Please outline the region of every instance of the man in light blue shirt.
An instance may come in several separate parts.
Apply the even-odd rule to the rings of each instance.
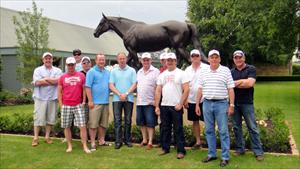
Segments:
[[[51,129],[55,122],[57,107],[57,86],[58,78],[61,76],[62,72],[59,68],[52,66],[53,61],[53,57],[51,53],[47,52],[42,55],[43,62],[44,64],[42,66],[38,67],[34,70],[33,78],[34,92],[33,90],[34,108],[34,137],[32,142],[32,146],[38,146],[39,142],[38,138],[41,125],[42,126],[46,126],[45,139],[46,144],[52,144],[52,140],[50,139],[50,135]]]
[[[96,65],[91,69],[87,72],[85,85],[86,87],[86,92],[88,99],[88,105],[90,110],[89,113],[89,119],[88,124],[89,128],[89,132],[91,139],[91,151],[95,151],[96,149],[95,139],[96,135],[96,131],[98,128],[98,145],[109,145],[105,141],[105,131],[108,126],[109,110],[109,82],[110,72],[105,69],[105,56],[102,54],[97,54],[95,59]]]
[[[125,135],[124,133],[125,138],[124,142],[128,147],[132,147],[131,138],[131,129],[132,113],[134,100],[133,93],[136,88],[136,70],[126,64],[127,60],[125,53],[119,53],[117,56],[118,66],[112,70],[110,77],[109,84],[110,89],[114,93],[113,98],[113,110],[114,116],[115,138],[116,136],[115,145],[115,149],[121,148],[122,144],[122,130],[121,126],[122,122],[122,110],[124,110],[125,118]]]

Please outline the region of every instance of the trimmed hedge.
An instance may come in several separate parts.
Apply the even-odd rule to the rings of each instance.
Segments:
[[[292,67],[292,74],[295,75],[300,75],[300,64],[293,64]]]
[[[263,145],[263,149],[268,152],[277,152],[290,153],[289,137],[288,139],[289,132],[288,128],[284,121],[285,117],[281,109],[275,108],[270,108],[266,110],[256,109],[256,116],[260,133],[261,141]],[[9,115],[0,113],[0,132],[7,133],[29,134],[33,134],[33,119],[32,114],[17,113],[13,113]],[[186,146],[191,146],[195,143],[195,139],[193,135],[193,131],[192,126],[184,126],[184,134],[186,141]],[[139,143],[142,141],[142,137],[141,133],[139,129],[136,125],[132,125],[132,142]],[[60,119],[58,118],[56,123],[54,126],[54,130],[53,134],[57,137],[64,137],[63,129],[60,126]],[[106,141],[114,141],[114,122],[110,123],[106,133]],[[243,132],[245,140],[246,148],[251,149],[249,132],[247,130],[245,123],[243,123]],[[229,129],[230,133],[231,147],[234,148],[234,138],[233,129],[231,121],[231,118],[229,118]],[[72,128],[73,138],[79,138],[79,129],[75,127]],[[159,131],[158,126],[155,131],[154,143],[158,143],[159,139]],[[205,136],[204,132],[201,137],[202,141],[203,147],[207,147]],[[217,139],[217,145],[220,149],[220,144],[219,133],[216,133]],[[172,138],[172,143],[174,143],[173,136]],[[43,130],[41,135],[44,135]]]
[[[300,75],[294,75],[292,76],[257,76],[257,81],[300,81]]]

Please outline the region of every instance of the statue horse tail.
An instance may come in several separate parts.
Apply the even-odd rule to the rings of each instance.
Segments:
[[[200,52],[203,57],[204,55],[203,60],[205,62],[207,62],[207,58],[205,56],[200,43],[198,39],[198,31],[196,26],[194,25],[196,24],[191,23],[187,23],[188,28],[190,32],[190,39],[193,45],[194,49],[198,49]]]

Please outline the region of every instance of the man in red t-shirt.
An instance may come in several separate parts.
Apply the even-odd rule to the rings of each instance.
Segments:
[[[76,72],[75,67],[76,61],[74,57],[68,57],[66,60],[66,64],[68,68],[67,72],[61,76],[58,82],[58,99],[61,110],[61,126],[64,130],[65,137],[67,141],[67,148],[66,152],[72,152],[72,145],[71,141],[72,139],[72,135],[70,127],[71,127],[74,116],[75,116],[74,123],[80,130],[80,134],[81,140],[83,147],[84,153],[92,153],[87,146],[87,137],[86,124],[85,113],[83,110],[82,103],[85,103],[86,97],[84,88],[85,80],[85,76],[80,72]]]

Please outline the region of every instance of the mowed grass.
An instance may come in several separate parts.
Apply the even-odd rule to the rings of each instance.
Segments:
[[[288,122],[290,128],[292,133],[295,138],[298,150],[300,150],[300,81],[296,82],[258,82],[255,87],[255,96],[254,100],[256,108],[267,109],[271,107],[277,107],[282,109]],[[299,165],[300,167],[300,162]]]
[[[40,141],[40,145],[36,147],[31,147],[31,138],[23,136],[14,136],[0,135],[1,141],[0,145],[1,153],[1,159],[0,164],[1,168],[219,168],[219,160],[214,161],[207,164],[202,164],[199,160],[207,156],[207,150],[187,150],[187,156],[182,160],[176,160],[176,149],[172,149],[170,154],[163,156],[158,156],[160,148],[155,148],[149,151],[137,146],[130,148],[124,146],[119,150],[115,150],[113,146],[107,147],[98,147],[98,150],[90,154],[83,153],[79,141],[73,141],[74,149],[72,153],[66,153],[65,151],[66,145],[59,139],[55,140],[53,145],[46,145],[41,138]],[[249,169],[254,168],[281,168],[290,169],[299,168],[299,157],[291,156],[280,156],[266,154],[264,162],[257,162],[251,153],[247,153],[246,155],[239,157],[232,157],[227,168],[245,168]]]

